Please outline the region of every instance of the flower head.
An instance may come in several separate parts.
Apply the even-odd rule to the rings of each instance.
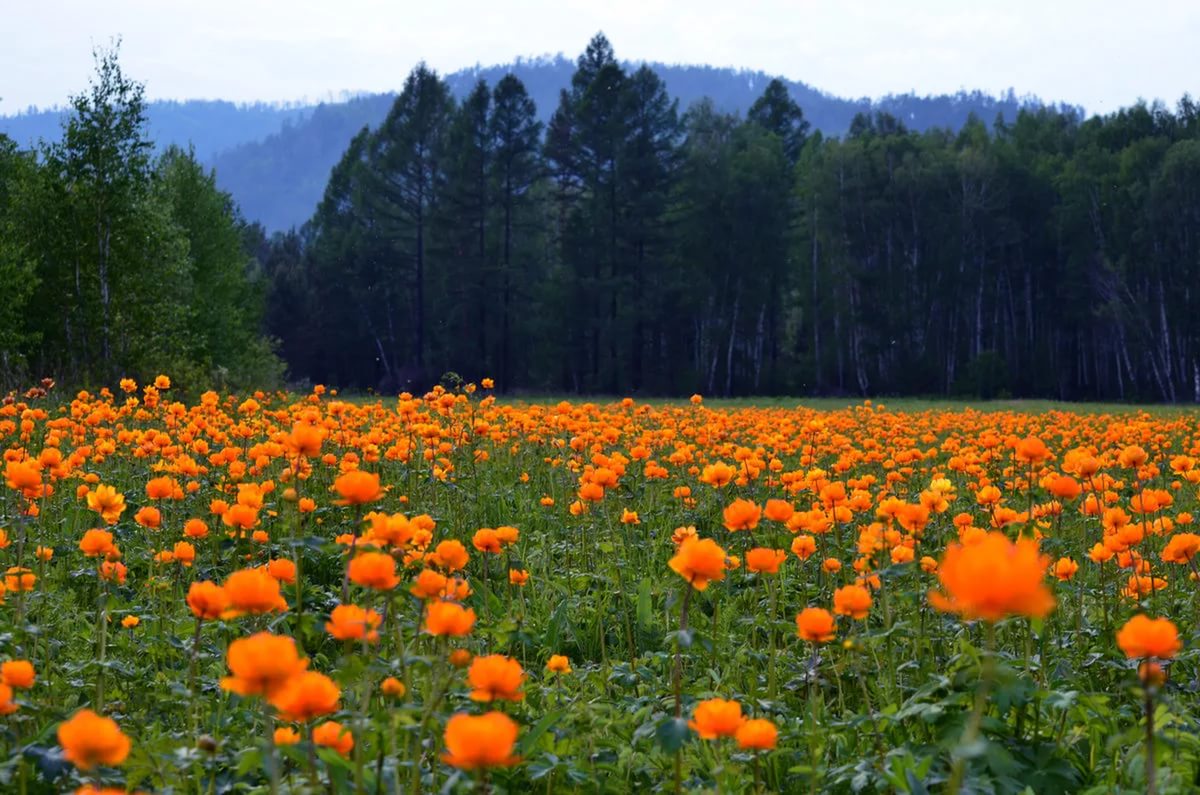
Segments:
[[[283,719],[291,721],[305,721],[337,711],[340,697],[340,689],[330,678],[320,672],[306,671],[290,678],[269,697],[269,701],[279,712]]]
[[[679,547],[676,554],[669,562],[670,568],[686,580],[697,590],[706,590],[710,581],[724,580],[726,564],[726,552],[712,539],[687,538]]]
[[[778,735],[778,729],[771,721],[759,718],[748,720],[739,727],[735,733],[735,739],[741,749],[748,750],[770,750],[776,747]]]
[[[468,670],[468,680],[473,689],[471,695],[472,700],[487,702],[498,699],[513,701],[520,701],[525,697],[520,689],[523,683],[525,676],[519,662],[503,655],[495,654],[475,657]]]
[[[716,739],[720,737],[732,737],[746,721],[739,702],[715,698],[700,702],[696,707],[689,725],[703,739]]]
[[[1175,623],[1166,618],[1151,619],[1144,615],[1135,615],[1117,633],[1117,644],[1129,659],[1152,657],[1160,659],[1172,659],[1182,648]]]
[[[362,505],[379,499],[383,494],[378,475],[360,470],[351,470],[338,476],[333,487],[342,498],[336,502],[341,505]]]
[[[365,552],[354,557],[349,563],[349,577],[351,581],[358,585],[378,590],[390,590],[400,583],[395,571],[395,560],[391,555],[380,552]]]
[[[836,622],[833,615],[823,608],[807,607],[796,616],[797,634],[803,640],[817,644],[827,643],[833,639],[836,633]]]
[[[261,632],[245,638],[234,640],[229,646],[227,652],[227,663],[233,676],[222,679],[221,685],[224,689],[246,696],[263,694],[269,697],[280,689],[289,679],[302,673],[307,667],[307,661],[300,656],[292,637],[274,635],[267,632]]]
[[[463,636],[470,633],[476,619],[476,615],[473,609],[465,608],[453,602],[435,600],[427,604],[423,628],[425,632],[437,636]]]
[[[493,711],[477,717],[462,713],[454,715],[447,723],[443,737],[448,752],[442,758],[446,764],[465,770],[472,770],[513,765],[519,760],[512,754],[519,729],[513,720],[501,712]]]
[[[245,613],[258,614],[287,610],[287,604],[282,595],[279,582],[262,569],[255,568],[236,571],[229,575],[224,584],[223,589],[229,601],[229,605],[233,610]]]
[[[382,616],[374,610],[368,610],[355,605],[339,605],[331,611],[330,620],[325,625],[326,630],[334,638],[340,640],[365,640],[371,643],[377,642],[379,635],[377,628],[382,622]]]
[[[124,762],[132,747],[131,741],[111,718],[104,717],[88,709],[82,709],[58,727],[57,734],[59,743],[63,749],[65,758],[81,770],[89,770],[97,765],[118,766]]]
[[[1022,539],[1014,543],[999,531],[984,534],[979,540],[969,544],[950,544],[939,566],[937,574],[945,593],[930,593],[930,603],[940,610],[957,613],[967,619],[981,619],[994,622],[1010,615],[1043,617],[1054,608],[1054,599],[1043,580],[1050,561],[1038,551],[1037,541]]]
[[[848,585],[835,590],[833,596],[834,612],[839,615],[846,615],[856,620],[866,619],[872,604],[872,598],[868,589],[860,585]]]

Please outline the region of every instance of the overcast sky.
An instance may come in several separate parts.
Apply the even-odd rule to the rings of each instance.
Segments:
[[[1174,102],[1185,92],[1200,94],[1200,0],[670,0],[260,0],[5,0],[0,25],[0,114],[61,103],[84,87],[91,70],[91,48],[120,35],[125,71],[146,83],[150,98],[219,98],[239,101],[325,99],[345,91],[397,90],[410,68],[421,59],[440,71],[559,52],[575,57],[598,29],[609,35],[619,58],[753,68],[795,79],[841,96],[878,96],[891,92],[938,93],[977,88],[994,93],[1007,89],[1083,105],[1091,113],[1104,113],[1142,98]]]

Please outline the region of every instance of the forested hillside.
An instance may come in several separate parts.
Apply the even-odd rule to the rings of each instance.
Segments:
[[[268,322],[295,377],[393,391],[426,383],[449,369],[471,378],[493,374],[504,387],[613,393],[804,394],[947,394],[1179,400],[1200,398],[1200,300],[1193,288],[1200,263],[1200,113],[1186,97],[1175,112],[1139,105],[1100,119],[1048,108],[1021,111],[1012,121],[971,119],[963,126],[919,131],[885,111],[856,115],[844,136],[822,135],[782,81],[768,82],[745,114],[727,113],[709,101],[684,109],[654,69],[624,67],[601,36],[584,53],[548,119],[516,75],[480,81],[459,103],[447,81],[422,66],[413,71],[380,127],[361,130],[334,169],[317,213],[303,230],[256,243],[270,282]]]
[[[381,124],[396,94],[366,94],[338,102],[294,106],[246,105],[201,100],[147,103],[148,136],[160,148],[193,146],[200,161],[215,167],[219,186],[231,194],[247,217],[262,223],[269,230],[284,230],[308,220],[317,205],[330,171],[359,129]],[[996,98],[977,92],[938,96],[896,95],[877,100],[837,98],[801,82],[783,81],[792,97],[801,104],[812,127],[826,134],[844,134],[857,113],[887,112],[917,131],[939,126],[959,129],[972,114],[989,122],[1000,114],[1011,121],[1022,106],[1038,106],[1037,100],[1019,100],[1012,95]],[[707,97],[722,112],[744,114],[772,78],[764,72],[715,67],[653,63],[648,65],[684,109]],[[508,72],[519,78],[534,101],[540,121],[547,121],[561,90],[569,85],[575,66],[571,60],[561,57],[518,60],[512,64],[459,70],[444,77],[454,99],[462,101],[480,78],[493,85]],[[22,147],[59,138],[62,118],[70,110],[48,110],[0,117],[0,130]],[[636,70],[637,64],[624,64],[625,69]]]

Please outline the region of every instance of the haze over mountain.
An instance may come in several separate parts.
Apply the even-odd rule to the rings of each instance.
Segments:
[[[173,144],[194,147],[198,158],[215,168],[219,186],[233,195],[246,219],[259,222],[271,232],[303,224],[310,217],[328,181],[329,172],[355,134],[365,126],[376,127],[389,112],[395,93],[353,95],[344,100],[311,104],[239,104],[212,100],[157,101],[149,104],[150,134],[160,149]],[[910,93],[874,99],[850,99],[834,96],[802,82],[785,80],[791,96],[798,102],[814,129],[828,135],[843,135],[857,113],[885,112],[896,117],[912,130],[940,127],[958,129],[973,115],[990,124],[999,116],[1011,121],[1022,107],[1042,107],[1041,99],[1007,94],[997,97],[976,91],[945,95],[921,96]],[[705,96],[721,111],[744,113],[773,76],[760,71],[705,66],[652,63],[651,68],[661,77],[682,111]],[[575,67],[574,60],[561,56],[518,60],[511,64],[458,70],[445,76],[456,98],[463,98],[480,79],[492,84],[511,71],[522,81],[537,105],[538,116],[545,122],[558,104],[559,91],[567,87]],[[58,138],[63,108],[0,116],[0,129],[22,145]],[[1060,109],[1081,114],[1081,109],[1061,104]]]

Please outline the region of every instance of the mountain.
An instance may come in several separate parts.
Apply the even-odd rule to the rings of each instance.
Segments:
[[[312,105],[267,103],[240,104],[224,101],[202,100],[154,101],[147,104],[149,135],[163,148],[171,144],[194,145],[198,159],[209,163],[217,153],[250,141],[261,139],[280,130],[284,124],[301,122],[314,111]],[[52,141],[59,138],[63,117],[70,113],[70,107],[43,110],[34,108],[12,116],[0,116],[0,133],[5,133],[23,147],[35,145],[41,140]]]
[[[344,101],[307,105],[236,104],[220,101],[153,102],[149,104],[150,132],[160,146],[192,143],[199,158],[215,168],[219,186],[233,195],[246,218],[262,223],[269,232],[304,224],[320,201],[330,171],[355,133],[364,126],[375,127],[387,115],[394,93],[357,95]],[[1040,107],[1043,103],[1034,97],[1016,97],[1011,91],[997,98],[977,91],[935,96],[891,95],[876,100],[838,98],[799,81],[784,81],[814,128],[832,136],[844,133],[857,113],[887,112],[917,131],[933,127],[960,128],[972,114],[989,124],[999,116],[1012,120],[1022,107]],[[760,71],[702,66],[649,63],[684,109],[702,98],[710,97],[719,110],[744,113],[773,77]],[[557,106],[559,92],[569,85],[576,62],[560,56],[517,60],[513,64],[463,69],[445,76],[455,96],[462,98],[481,79],[493,84],[510,71],[522,80],[537,105],[539,116],[545,121]],[[0,130],[22,144],[57,138],[62,109],[0,117]]]

